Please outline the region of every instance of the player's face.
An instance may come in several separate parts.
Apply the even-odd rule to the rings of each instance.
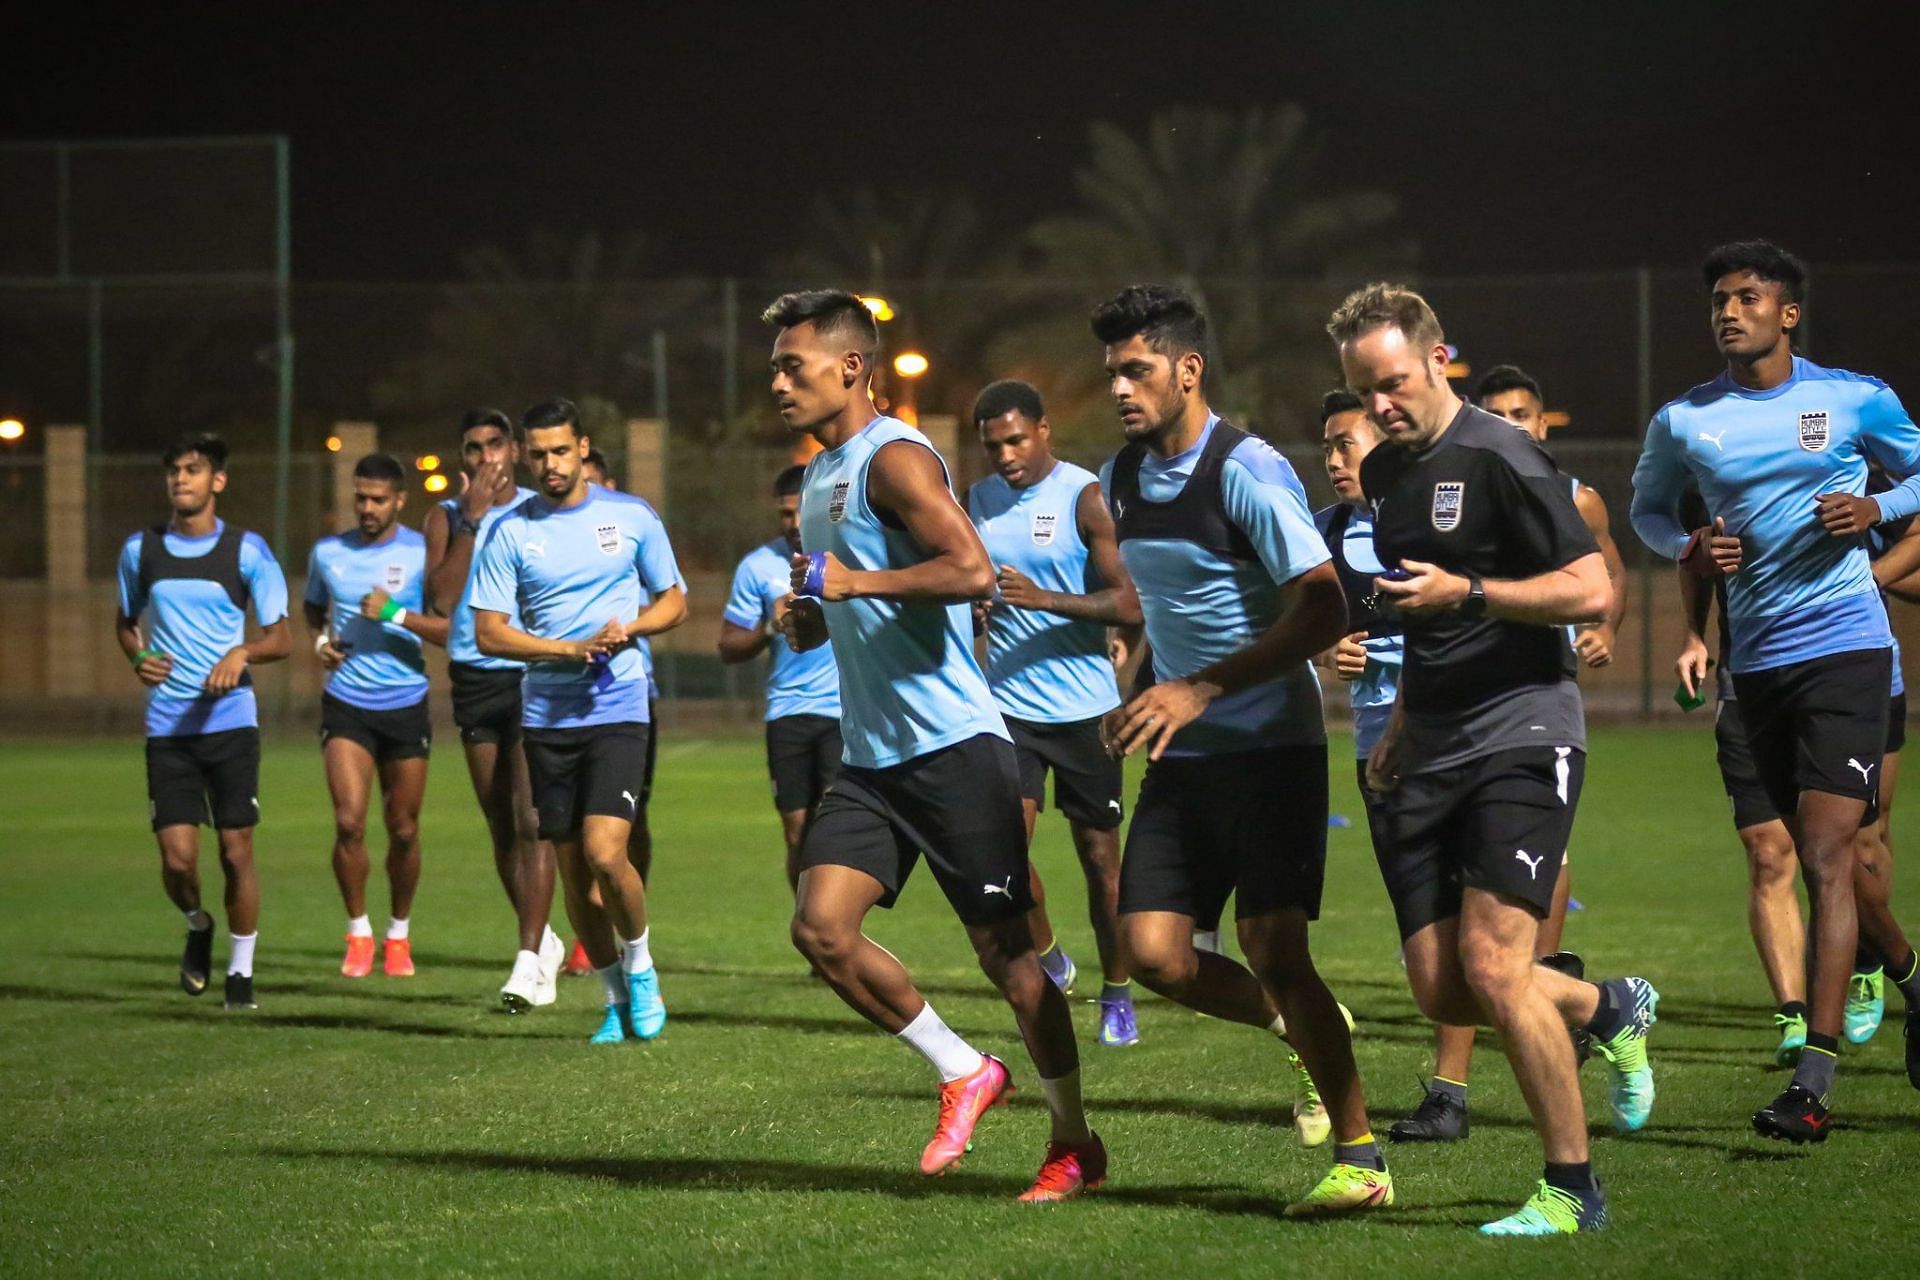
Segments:
[[[1711,294],[1711,326],[1719,349],[1728,359],[1749,360],[1764,356],[1780,347],[1801,318],[1799,304],[1783,300],[1783,288],[1778,282],[1764,281],[1748,270],[1723,275],[1714,285]]]
[[[1121,342],[1111,343],[1105,347],[1105,367],[1125,437],[1130,441],[1156,436],[1179,423],[1188,401],[1197,391],[1203,366],[1199,356],[1190,353],[1175,359],[1153,349],[1143,336],[1136,334]]]
[[[514,471],[519,461],[520,447],[510,434],[491,423],[469,429],[463,434],[461,459],[463,468],[470,478],[486,463],[497,462],[505,465],[498,492],[510,492],[515,484]]]
[[[383,536],[393,525],[405,503],[405,492],[388,480],[356,477],[354,481],[354,507],[357,524],[362,534],[372,540]]]
[[[617,488],[605,471],[597,462],[583,461],[582,466],[582,472],[586,482],[606,488]]]
[[[1544,418],[1544,407],[1539,398],[1524,388],[1515,388],[1488,396],[1480,402],[1480,407],[1506,419],[1537,441],[1544,443],[1547,436],[1547,427]]]
[[[1050,427],[1044,419],[1036,423],[1017,410],[1009,410],[1005,415],[978,424],[981,442],[995,471],[1014,489],[1023,489],[1033,482],[1050,456]]]
[[[782,535],[790,546],[796,551],[800,549],[799,516],[800,497],[797,493],[777,497],[777,511]]]
[[[822,335],[814,323],[808,322],[782,329],[775,341],[770,367],[772,372],[770,388],[783,423],[792,431],[808,432],[845,411],[863,374],[864,360],[833,335]]]
[[[1395,443],[1417,447],[1431,440],[1447,423],[1441,419],[1451,396],[1445,378],[1447,358],[1443,343],[1424,351],[1414,346],[1397,326],[1387,325],[1372,329],[1341,345],[1341,361],[1349,389],[1361,398],[1370,419]]]
[[[572,424],[529,429],[526,433],[525,453],[529,467],[542,494],[551,499],[559,500],[571,497],[584,481],[584,456],[590,446],[589,438],[579,434]]]
[[[205,510],[215,495],[224,490],[227,478],[225,471],[216,471],[205,456],[195,451],[182,456],[167,467],[166,482],[169,499],[176,514],[183,516],[196,516]]]
[[[1361,462],[1383,439],[1364,410],[1348,410],[1331,415],[1325,424],[1323,450],[1329,482],[1341,500],[1351,503],[1365,502],[1360,480]]]

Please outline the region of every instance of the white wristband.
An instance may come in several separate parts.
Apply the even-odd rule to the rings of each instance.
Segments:
[[[323,656],[324,649],[331,642],[331,635],[324,631],[315,636],[313,648],[316,656]]]
[[[408,616],[408,611],[402,606],[393,616],[389,621],[394,625],[404,627]]]

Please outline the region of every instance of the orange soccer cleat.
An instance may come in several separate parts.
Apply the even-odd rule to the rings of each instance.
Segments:
[[[346,938],[347,947],[340,971],[342,975],[351,978],[360,978],[368,976],[372,970],[374,947],[374,938],[370,935],[359,935],[349,934]]]
[[[1105,1180],[1108,1163],[1107,1151],[1096,1132],[1087,1142],[1078,1144],[1050,1141],[1043,1162],[1032,1187],[1018,1198],[1021,1203],[1051,1203],[1066,1200],[1099,1186]]]
[[[920,1164],[921,1173],[932,1176],[942,1174],[955,1165],[970,1147],[970,1140],[977,1121],[990,1106],[1003,1105],[1015,1090],[1006,1065],[992,1055],[982,1055],[983,1063],[973,1074],[941,1085],[939,1111],[935,1133],[923,1151]]]
[[[410,939],[386,938],[384,945],[384,954],[383,965],[385,974],[390,977],[402,977],[413,976],[415,972],[410,950]]]
[[[593,972],[594,967],[582,942],[575,939],[562,967],[562,973],[571,976],[583,976]]]

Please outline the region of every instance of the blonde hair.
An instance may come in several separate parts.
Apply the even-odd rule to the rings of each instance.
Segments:
[[[1444,332],[1432,308],[1419,293],[1400,285],[1374,282],[1350,293],[1333,312],[1325,328],[1336,344],[1347,344],[1376,329],[1390,327],[1400,329],[1410,345],[1423,351],[1444,342]]]

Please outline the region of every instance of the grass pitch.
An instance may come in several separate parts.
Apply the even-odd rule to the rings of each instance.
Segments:
[[[1626,1139],[1606,1130],[1601,1063],[1585,1070],[1596,1165],[1611,1194],[1615,1229],[1580,1240],[1485,1242],[1470,1229],[1517,1206],[1539,1174],[1539,1153],[1504,1059],[1484,1036],[1473,1085],[1472,1139],[1450,1148],[1388,1148],[1399,1206],[1359,1221],[1295,1225],[1277,1216],[1330,1159],[1294,1145],[1283,1054],[1268,1037],[1140,997],[1141,1045],[1115,1052],[1093,1046],[1094,1008],[1077,1000],[1088,1106],[1114,1157],[1108,1187],[1074,1204],[1038,1210],[1016,1205],[1045,1143],[1044,1105],[1008,1014],[979,975],[936,887],[923,871],[873,933],[903,957],[950,1024],[1009,1062],[1026,1092],[985,1120],[962,1168],[935,1181],[913,1171],[935,1113],[932,1075],[914,1054],[867,1027],[806,975],[788,944],[778,837],[757,741],[667,738],[656,796],[654,944],[671,1019],[661,1042],[606,1051],[584,1043],[600,1011],[593,980],[564,980],[559,1004],[518,1019],[496,1011],[514,940],[453,740],[442,740],[424,818],[426,873],[414,914],[416,979],[337,977],[342,916],[328,869],[329,815],[317,752],[303,742],[268,747],[258,848],[264,879],[257,1013],[232,1014],[175,986],[181,924],[162,896],[145,816],[140,743],[0,746],[6,829],[0,884],[0,1272],[9,1275],[1034,1275],[1509,1274],[1528,1266],[1597,1273],[1728,1275],[1798,1267],[1811,1246],[1864,1275],[1909,1273],[1920,1256],[1920,1220],[1903,1193],[1920,1152],[1920,1099],[1903,1077],[1898,996],[1877,1040],[1842,1057],[1837,1134],[1824,1148],[1793,1150],[1751,1136],[1746,1117],[1787,1079],[1772,1066],[1769,997],[1744,927],[1744,876],[1704,729],[1598,732],[1574,850],[1576,914],[1566,936],[1595,974],[1645,973],[1664,995],[1652,1044],[1660,1097],[1649,1129]],[[1430,1042],[1397,968],[1392,920],[1369,852],[1344,742],[1334,745],[1334,806],[1356,825],[1332,832],[1327,905],[1314,939],[1328,981],[1361,1020],[1357,1048],[1379,1131],[1417,1100]],[[1057,924],[1091,996],[1098,972],[1064,827],[1047,815],[1038,842]],[[209,854],[202,881],[217,912],[219,871]],[[1905,917],[1920,928],[1920,892],[1907,889]]]

